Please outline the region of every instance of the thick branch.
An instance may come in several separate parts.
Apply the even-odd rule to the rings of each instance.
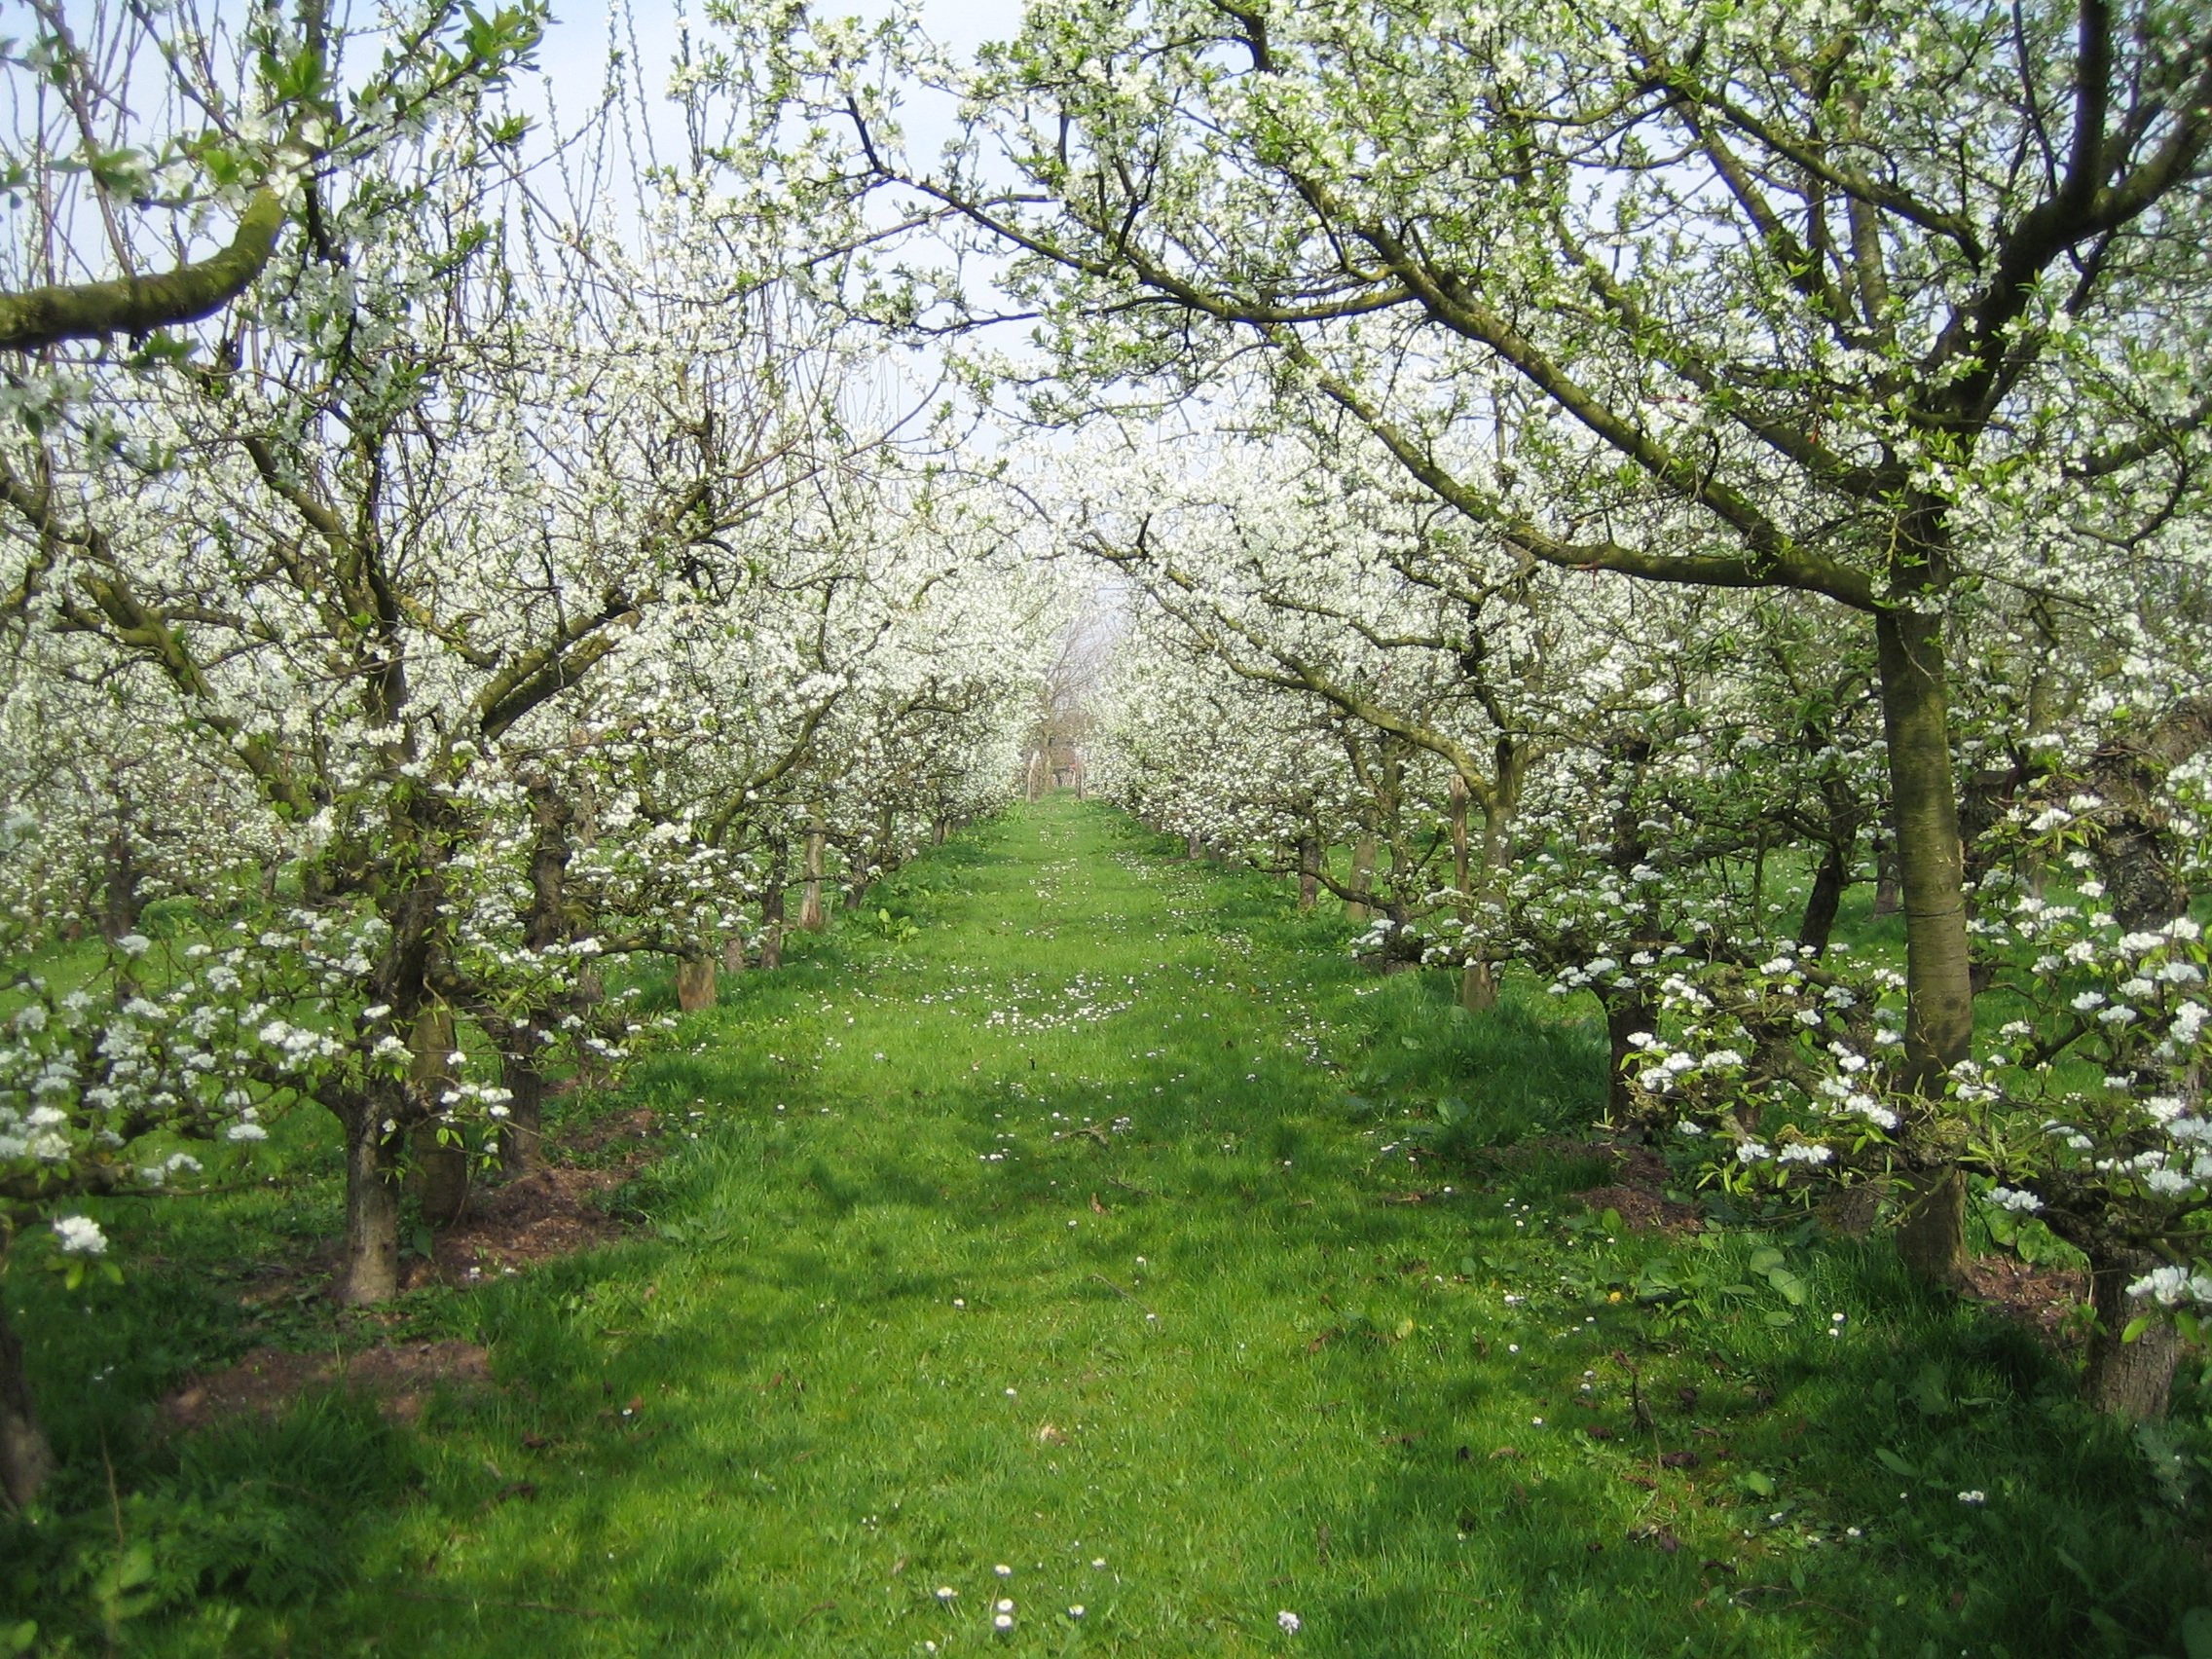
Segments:
[[[166,274],[148,277],[128,276],[84,284],[46,286],[19,294],[0,293],[0,348],[27,351],[68,340],[104,338],[119,334],[143,334],[164,326],[193,321],[212,313],[241,293],[263,270],[286,218],[282,203],[273,191],[262,190],[249,204],[229,246],[204,261],[185,264]]]

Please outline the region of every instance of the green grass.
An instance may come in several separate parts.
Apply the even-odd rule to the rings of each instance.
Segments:
[[[2066,1372],[2011,1326],[1912,1293],[1887,1251],[1787,1233],[1669,1239],[1629,1235],[1569,1198],[1608,1167],[1579,1137],[1603,1094],[1603,1045],[1553,999],[1516,990],[1494,1016],[1456,1015],[1437,977],[1370,978],[1345,959],[1342,922],[1291,914],[1286,884],[1179,863],[1106,808],[1056,799],[965,836],[892,882],[780,974],[740,976],[626,1087],[671,1124],[676,1151],[625,1193],[635,1238],[481,1290],[403,1301],[407,1327],[489,1342],[499,1389],[441,1399],[407,1432],[344,1400],[307,1400],[283,1422],[169,1443],[149,1428],[144,1400],[192,1364],[255,1340],[357,1343],[365,1327],[312,1306],[243,1315],[216,1274],[335,1225],[328,1159],[305,1152],[268,1187],[118,1226],[164,1258],[85,1315],[46,1285],[14,1286],[69,1473],[43,1527],[1,1535],[0,1601],[89,1651],[192,1654],[1029,1654],[1643,1655],[2174,1653],[2204,1582],[2202,1500],[2073,1403]],[[2204,1394],[2190,1384],[2174,1445],[2200,1454]],[[1014,1631],[992,1634],[996,1598],[1016,1603]]]

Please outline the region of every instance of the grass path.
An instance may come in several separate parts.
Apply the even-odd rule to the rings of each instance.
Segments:
[[[1341,1654],[1351,1655],[1918,1652],[1922,1637],[2033,1631],[2049,1604],[2033,1536],[1987,1534],[1948,1497],[2005,1439],[1894,1429],[1868,1380],[1936,1351],[1951,1397],[2011,1397],[2018,1344],[1943,1337],[1861,1254],[1799,1259],[1802,1309],[1759,1281],[1719,1339],[1652,1346],[1633,1294],[1639,1258],[1557,1194],[1597,1178],[1586,1157],[1538,1151],[1503,1186],[1408,1162],[1402,1108],[1366,1110],[1350,1085],[1390,1099],[1405,1066],[1473,1064],[1426,1036],[1450,1024],[1428,991],[1361,977],[1334,947],[1336,924],[1286,918],[1281,889],[1157,858],[1111,813],[1063,799],[990,826],[926,861],[861,921],[777,976],[747,976],[633,1087],[690,1137],[636,1192],[644,1238],[472,1294],[460,1316],[492,1346],[500,1391],[441,1401],[387,1461],[409,1490],[378,1491],[359,1411],[290,1424],[304,1469],[340,1438],[364,1483],[339,1593],[301,1612],[221,1604],[169,1626],[149,1649],[468,1655]],[[1595,1085],[1584,1035],[1524,1014],[1511,1051],[1466,1085],[1478,1101],[1588,1114],[1561,1093]],[[1869,1435],[1927,1461],[1910,1483],[1946,1499],[1930,1524],[1866,1513]],[[2127,1543],[2083,1567],[2125,1595]],[[1680,1403],[1638,1430],[1636,1389]]]
[[[1330,996],[1259,977],[1253,941],[1204,874],[1123,848],[1100,814],[1054,802],[933,869],[945,890],[917,938],[860,966],[821,963],[702,1026],[690,1063],[659,1065],[651,1085],[702,1112],[702,1141],[649,1202],[671,1236],[651,1272],[601,1282],[559,1326],[527,1328],[506,1362],[594,1408],[559,1446],[499,1467],[536,1480],[535,1502],[503,1504],[444,1548],[437,1577],[458,1590],[614,1611],[586,1630],[549,1614],[533,1640],[583,1649],[729,1653],[748,1633],[763,1651],[838,1654],[986,1650],[998,1599],[1013,1600],[1018,1652],[1278,1652],[1290,1646],[1277,1612],[1298,1613],[1300,1648],[1362,1653],[1484,1651],[1483,1627],[1525,1623],[1531,1553],[1580,1575],[1581,1537],[1558,1538],[1555,1501],[1496,1518],[1520,1535],[1509,1561],[1459,1534],[1459,1510],[1495,1511],[1514,1486],[1492,1460],[1498,1414],[1464,1389],[1471,1292],[1445,1264],[1464,1254],[1464,1221],[1381,1198],[1406,1183],[1332,1121],[1346,1086],[1314,1061]],[[489,1652],[516,1632],[513,1608],[426,1616],[416,1639]],[[1589,1607],[1591,1650],[1633,1651],[1614,1611]]]

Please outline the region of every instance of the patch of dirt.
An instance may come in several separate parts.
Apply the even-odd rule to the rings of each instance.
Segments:
[[[1696,1232],[1702,1225],[1702,1215],[1695,1206],[1677,1202],[1646,1187],[1635,1185],[1612,1185],[1589,1189],[1572,1196],[1595,1213],[1610,1209],[1617,1212],[1624,1227],[1637,1232]]]
[[[2086,1303],[2089,1289],[2086,1272],[2028,1264],[2011,1255],[1995,1255],[1973,1259],[1968,1270],[1972,1296],[2008,1316],[2035,1327],[2053,1346],[2064,1347],[2080,1339],[2078,1311]]]
[[[604,1117],[551,1149],[553,1160],[522,1179],[491,1185],[473,1194],[464,1219],[433,1235],[434,1261],[412,1256],[402,1261],[402,1290],[433,1283],[474,1285],[605,1241],[621,1234],[623,1225],[593,1200],[622,1186],[659,1150],[660,1123],[648,1108]],[[273,1417],[301,1392],[337,1385],[371,1393],[388,1419],[411,1423],[439,1385],[482,1386],[490,1383],[487,1349],[475,1344],[446,1339],[373,1346],[344,1357],[261,1346],[221,1373],[194,1380],[162,1401],[162,1415],[175,1429],[191,1430],[244,1414]],[[251,1307],[325,1296],[336,1256],[329,1246],[304,1262],[263,1265],[242,1286],[240,1301]],[[368,1314],[386,1324],[397,1317],[387,1308]]]
[[[1649,1146],[1618,1143],[1591,1150],[1611,1153],[1616,1161],[1616,1181],[1572,1195],[1592,1211],[1616,1210],[1624,1226],[1633,1231],[1692,1232],[1700,1230],[1704,1219],[1698,1207],[1667,1198],[1666,1191],[1674,1178],[1663,1159]]]
[[[403,1268],[403,1289],[435,1282],[464,1285],[514,1272],[530,1265],[591,1247],[620,1235],[622,1225],[592,1200],[624,1185],[657,1149],[659,1122],[648,1108],[605,1117],[555,1149],[555,1160],[520,1179],[488,1187],[473,1196],[461,1221],[434,1235],[434,1261],[412,1257]]]
[[[192,1431],[240,1415],[275,1416],[302,1392],[314,1387],[341,1386],[372,1394],[387,1417],[403,1423],[415,1421],[430,1394],[440,1386],[488,1386],[491,1381],[486,1348],[458,1339],[378,1346],[348,1356],[303,1353],[271,1347],[256,1348],[220,1373],[194,1381],[162,1401],[162,1416],[175,1428]]]

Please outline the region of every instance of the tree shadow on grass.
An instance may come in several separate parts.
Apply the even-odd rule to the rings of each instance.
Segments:
[[[2161,1502],[2124,1432],[2080,1407],[2069,1375],[2027,1332],[1908,1286],[1886,1245],[1817,1245],[1799,1261],[1815,1309],[1851,1309],[1832,1338],[1825,1310],[1778,1328],[1755,1311],[1720,1315],[1660,1336],[1598,1299],[1530,1297],[1543,1311],[1514,1328],[1530,1354],[1520,1421],[1410,1438],[1397,1476],[1345,1521],[1345,1530],[1419,1550],[1462,1549],[1484,1643],[1428,1610],[1348,1594],[1318,1604],[1327,1627],[1360,1653],[1840,1653],[2180,1654],[2182,1617],[2206,1600],[2201,1523]],[[1463,1423],[1497,1400],[1458,1392]],[[1599,1324],[1575,1330],[1592,1305]]]

